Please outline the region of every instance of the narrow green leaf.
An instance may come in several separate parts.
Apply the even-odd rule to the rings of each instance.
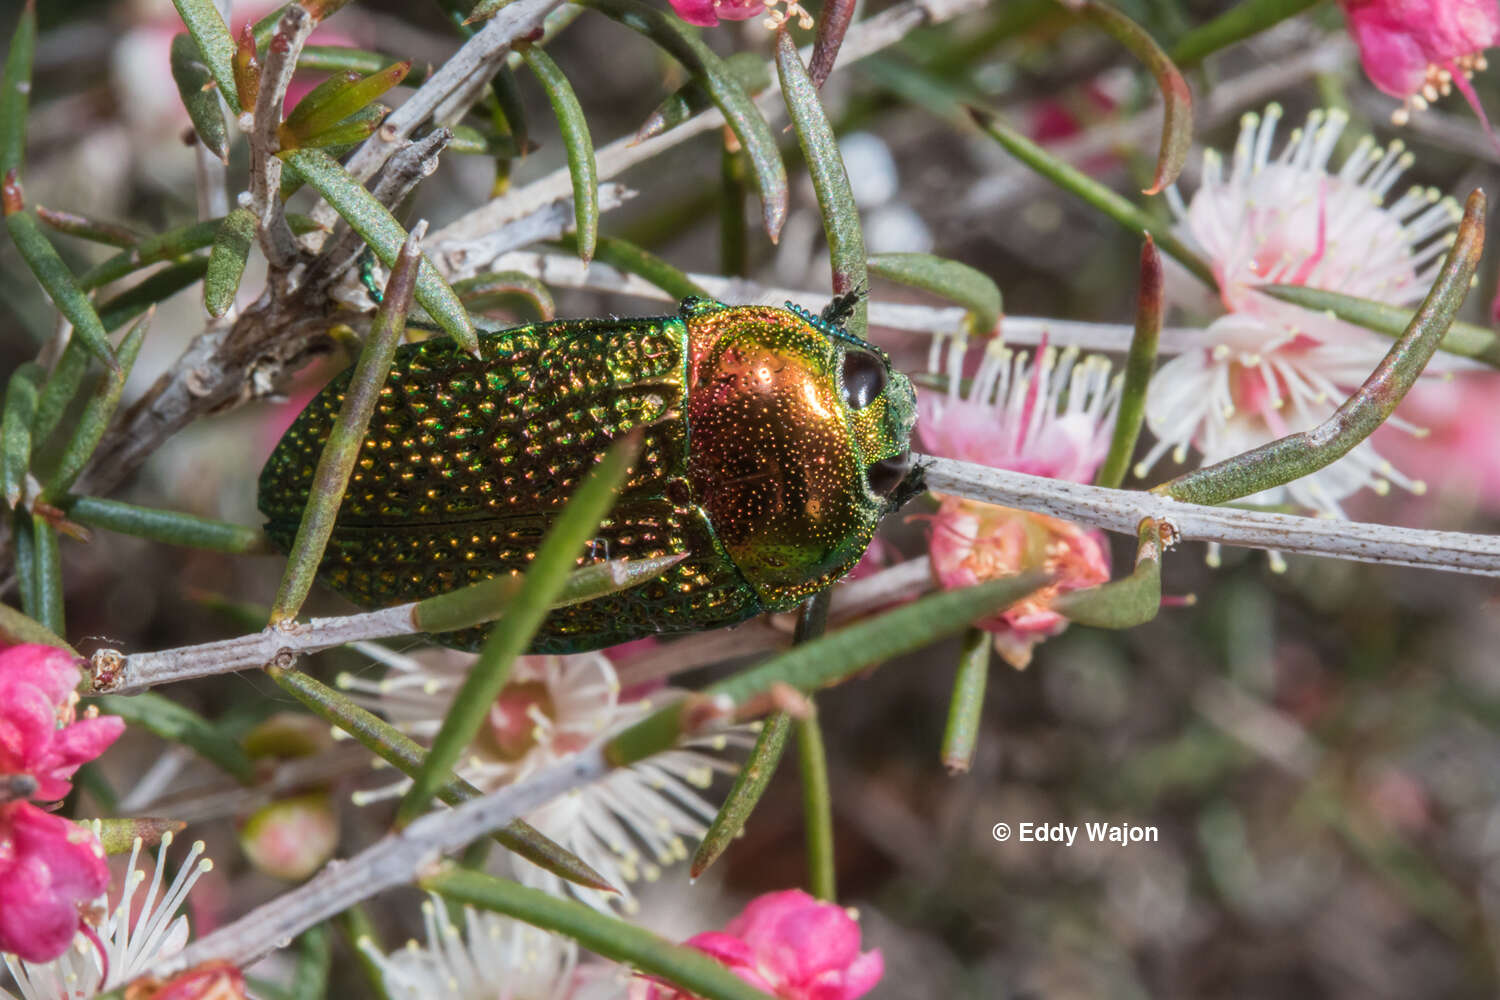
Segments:
[[[982,335],[989,335],[996,331],[1002,310],[1001,293],[994,281],[980,271],[959,262],[923,253],[889,253],[871,256],[868,262],[869,270],[883,278],[940,295],[965,307],[971,314],[970,331]]]
[[[1121,629],[1134,627],[1155,619],[1160,607],[1160,569],[1161,553],[1160,528],[1155,520],[1146,517],[1141,523],[1138,534],[1138,549],[1134,570],[1128,577],[1098,586],[1061,594],[1054,602],[1053,608],[1074,623],[1100,628]]]
[[[777,43],[777,63],[783,94],[818,200],[831,259],[833,293],[839,296],[868,288],[867,258],[858,209],[835,137],[814,85],[787,30],[779,31]],[[847,331],[855,337],[864,338],[867,332],[867,296],[860,295],[855,301],[852,313],[845,324]]]
[[[710,294],[683,272],[663,259],[622,238],[601,235],[596,248],[595,259],[630,274],[640,277],[678,299],[696,296],[708,298]],[[578,245],[573,234],[565,234],[558,242],[569,249],[577,251]]]
[[[113,370],[119,367],[105,332],[105,328],[98,313],[42,230],[35,216],[24,210],[20,187],[12,172],[4,179],[3,198],[6,225],[12,239],[24,260],[58,310],[73,324],[73,337],[80,340],[97,357]]]
[[[421,223],[407,239],[397,259],[348,386],[344,389],[342,405],[324,444],[309,490],[309,497],[287,559],[287,566],[272,607],[271,622],[273,626],[293,620],[303,604],[314,580],[379,397],[404,334],[422,257],[420,243],[426,225]]]
[[[14,554],[14,564],[23,618],[34,621],[38,616],[38,602],[36,582],[37,568],[35,545],[30,513],[24,510],[12,511],[11,522],[11,537]],[[39,621],[37,626],[51,634],[56,634]]]
[[[256,227],[254,213],[248,207],[239,207],[230,213],[219,226],[213,244],[204,278],[204,298],[207,311],[215,318],[224,316],[233,305],[254,240]]]
[[[31,434],[32,440],[37,447],[46,442],[77,393],[89,365],[90,353],[75,337],[70,339],[42,388],[38,402]]]
[[[670,130],[712,106],[713,102],[708,93],[696,80],[690,80],[662,102],[638,129],[634,141],[640,142]],[[725,67],[733,81],[748,95],[754,96],[767,89],[771,82],[770,66],[762,56],[752,51],[739,51],[725,59]]]
[[[1181,67],[1191,67],[1212,53],[1267,29],[1314,6],[1320,0],[1240,0],[1216,18],[1182,35],[1172,49],[1172,58]]]
[[[237,40],[236,51],[233,63],[233,70],[236,88],[242,103],[247,108],[254,108],[258,101],[260,83],[264,70],[263,65],[260,60],[251,25],[247,23],[242,26]]]
[[[393,266],[407,234],[387,209],[325,152],[314,149],[299,149],[285,155],[285,162],[324,198],[370,246],[379,260],[388,267]],[[438,324],[468,352],[478,353],[477,336],[472,322],[455,293],[424,255],[417,279],[415,298]]]
[[[33,515],[31,519],[34,564],[33,591],[36,603],[33,614],[37,621],[56,634],[66,634],[64,610],[64,585],[62,577],[58,534],[51,524],[41,516]]]
[[[377,104],[363,108],[342,122],[296,142],[299,147],[337,150],[362,142],[378,129],[390,110],[387,106]],[[289,143],[285,148],[293,148]]]
[[[225,225],[238,214],[249,209],[236,209],[230,216],[191,223],[146,238],[124,252],[114,255],[80,276],[79,285],[86,290],[93,290],[123,278],[136,271],[153,264],[184,257],[215,244],[219,238]],[[288,215],[288,221],[294,233],[301,235],[319,228],[311,218],[299,215]]]
[[[1143,192],[1148,195],[1158,194],[1173,183],[1181,172],[1192,144],[1192,95],[1186,81],[1171,59],[1145,30],[1113,6],[1100,0],[1070,0],[1062,5],[1101,27],[1126,48],[1152,73],[1163,96],[1164,118],[1159,154],[1152,186]]]
[[[638,0],[584,0],[584,5],[596,9],[649,38],[681,64],[704,88],[743,146],[752,164],[762,201],[764,226],[772,241],[777,241],[786,217],[788,197],[786,173],[774,135],[764,118],[719,57],[679,19]]]
[[[971,628],[965,633],[955,678],[941,748],[941,759],[950,776],[969,772],[977,748],[993,643],[990,633],[980,628]]]
[[[0,157],[0,177],[19,176],[25,157],[29,99],[37,29],[35,0],[27,0],[19,16],[10,44],[3,74],[0,78]]]
[[[0,604],[0,640],[9,645],[24,643],[35,643],[57,647],[78,656],[77,651],[61,637],[33,618],[7,605]],[[17,566],[17,577],[23,579],[27,575]],[[20,537],[16,536],[17,549],[20,547]]]
[[[720,270],[724,275],[734,277],[747,277],[749,270],[749,234],[744,208],[747,191],[747,165],[743,154],[726,142],[721,142],[719,211],[720,229]]]
[[[169,742],[186,746],[243,784],[255,781],[255,766],[236,741],[230,738],[213,723],[191,709],[155,692],[146,692],[130,696],[102,695],[89,699],[101,712],[119,716],[129,724],[138,726]]]
[[[809,869],[809,887],[813,896],[824,901],[836,901],[836,872],[831,795],[828,777],[826,754],[820,725],[815,712],[796,721],[800,771],[802,779],[805,835]]]
[[[1412,321],[1413,310],[1302,285],[1273,285],[1256,285],[1256,290],[1283,301],[1316,311],[1332,313],[1336,317],[1390,337],[1400,337]],[[1455,320],[1439,345],[1440,350],[1479,361],[1494,367],[1500,367],[1500,333],[1482,326]]]
[[[1080,198],[1135,235],[1145,232],[1152,236],[1159,248],[1172,256],[1210,288],[1217,289],[1217,283],[1209,264],[1193,252],[1164,225],[1118,194],[1062,161],[1002,123],[989,111],[971,106],[968,113],[978,126],[1029,167],[1064,190]]]
[[[528,299],[540,320],[550,320],[556,317],[555,301],[549,289],[536,277],[521,271],[488,272],[454,283],[453,288],[468,311],[476,313],[509,304],[518,297]]]
[[[368,993],[376,1000],[393,1000],[385,986],[382,968],[370,955],[367,948],[372,947],[381,951],[379,933],[363,906],[356,905],[346,909],[334,919],[343,933],[349,950],[356,958],[364,975]]]
[[[523,590],[526,576],[518,573],[494,577],[418,602],[413,613],[413,622],[422,632],[435,633],[464,629],[496,620]],[[572,571],[550,606],[554,608],[580,603],[637,586],[659,577],[669,568],[687,558],[688,553],[677,553],[658,557],[594,562]]]
[[[573,939],[589,951],[675,985],[704,1000],[774,1000],[769,995],[755,989],[713,958],[694,948],[669,942],[646,930],[580,903],[448,864],[437,873],[421,880],[420,886],[453,901],[497,912]]]
[[[556,118],[566,151],[573,192],[578,255],[585,263],[593,259],[596,245],[599,215],[597,169],[593,144],[585,115],[567,78],[553,60],[544,51],[530,44],[517,44],[517,48],[527,66],[544,88]]]
[[[332,942],[326,923],[309,929],[300,935],[297,942],[297,957],[293,973],[290,994],[292,1000],[324,1000],[328,993],[329,980],[332,963]]]
[[[167,299],[202,280],[209,263],[207,256],[198,256],[159,270],[129,289],[102,303],[98,306],[100,319],[106,330],[114,331]]]
[[[347,73],[352,74],[345,80],[353,80],[365,75],[380,72],[400,60],[387,54],[343,46],[321,45],[305,45],[299,55],[298,64],[299,71],[322,72],[333,74]],[[409,72],[404,81],[409,86],[419,86],[427,77],[426,67],[417,65]]]
[[[121,368],[116,372],[107,373],[86,405],[65,447],[43,480],[42,498],[50,503],[66,493],[86,465],[103,435],[115,410],[125,383],[138,354],[149,324],[149,317],[138,322],[121,341],[119,352]]]
[[[125,226],[94,219],[76,213],[54,210],[38,205],[35,210],[40,221],[56,231],[93,242],[120,248],[126,248],[136,245],[142,238],[139,233]]]
[[[416,776],[397,813],[397,823],[404,826],[423,811],[442,781],[478,732],[509,677],[515,658],[525,650],[567,581],[585,547],[611,509],[618,490],[641,447],[641,435],[634,433],[618,440],[599,461],[588,477],[576,490],[538,549],[525,574],[524,585],[492,628],[476,661],[439,729],[422,771]]]
[[[107,856],[130,853],[138,839],[143,848],[157,845],[167,833],[177,834],[186,828],[187,823],[172,820],[146,817],[131,818],[112,818],[80,821],[84,824],[93,826]]]
[[[1144,419],[1148,387],[1155,368],[1158,341],[1165,309],[1163,273],[1160,256],[1149,233],[1145,237],[1141,255],[1136,320],[1127,362],[1120,404],[1116,416],[1110,447],[1095,479],[1097,485],[1119,488],[1128,470]]]
[[[349,80],[346,73],[329,78],[337,84],[324,90],[329,80],[304,97],[287,117],[283,129],[304,144],[308,138],[325,132],[369,106],[405,79],[411,69],[411,60],[394,63],[366,76]]]
[[[35,416],[39,390],[46,373],[40,366],[31,361],[19,366],[8,381],[4,402],[3,413],[0,417],[0,496],[8,506],[15,508],[21,499],[30,462],[32,445],[31,426]]]
[[[734,705],[741,705],[754,696],[768,692],[773,684],[784,683],[805,693],[838,682],[873,665],[904,655],[987,617],[1021,599],[1047,583],[1045,574],[1029,572],[975,586],[933,595],[841,629],[825,637],[794,648],[762,664],[707,687],[704,696],[722,696]],[[616,736],[605,749],[610,762],[624,767],[673,745],[682,731],[684,701],[667,706]]]
[[[460,124],[448,127],[454,136],[447,146],[448,152],[470,155],[485,155],[506,159],[523,156],[536,147],[521,148],[510,135],[499,135],[483,132],[471,126]]]
[[[178,512],[140,506],[106,498],[83,496],[67,496],[59,499],[56,505],[72,520],[87,526],[174,545],[233,554],[261,554],[269,551],[266,540],[259,529],[214,520]]]
[[[243,110],[235,86],[233,65],[236,52],[236,45],[225,22],[213,0],[172,0],[196,44],[214,80],[231,110],[237,114]]]
[[[212,74],[194,39],[189,34],[178,34],[172,40],[169,57],[169,66],[173,79],[196,135],[203,146],[222,161],[228,162],[229,133],[218,91],[214,84]]]
[[[426,755],[424,749],[404,733],[353,702],[346,696],[299,671],[280,668],[273,665],[266,672],[281,688],[323,720],[347,733],[363,746],[407,775],[414,776],[421,768]],[[578,884],[603,891],[616,891],[605,879],[584,862],[521,820],[516,820],[492,834],[496,842],[547,871]],[[449,773],[436,794],[444,802],[454,806],[483,794],[470,783]]]
[[[1186,474],[1154,488],[1152,492],[1187,502],[1214,505],[1248,496],[1309,475],[1337,460],[1366,438],[1395,410],[1442,340],[1464,300],[1483,249],[1485,196],[1477,189],[1469,196],[1456,238],[1430,290],[1405,331],[1370,376],[1325,422],[1307,431],[1288,435],[1236,456]]]
[[[769,783],[784,753],[791,726],[791,717],[784,712],[775,712],[765,719],[750,754],[737,773],[734,781],[722,805],[700,843],[690,865],[690,877],[696,879],[718,859],[742,830]]]

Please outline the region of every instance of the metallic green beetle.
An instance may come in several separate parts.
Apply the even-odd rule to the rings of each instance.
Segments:
[[[674,317],[543,322],[485,334],[477,360],[445,338],[401,347],[377,404],[319,572],[329,587],[367,608],[417,600],[503,572],[523,569],[570,494],[616,438],[634,428],[644,429],[644,447],[587,560],[691,553],[661,577],[632,589],[551,612],[532,645],[536,652],[579,652],[647,636],[729,626],[765,611],[784,611],[848,573],[866,549],[881,518],[920,490],[920,471],[911,469],[909,439],[916,415],[913,387],[882,351],[842,330],[852,298],[845,295],[816,316],[798,307],[727,306],[716,301],[687,298]],[[345,371],[318,394],[290,427],[261,472],[258,500],[271,540],[286,550],[295,536],[319,457],[350,377]],[[438,636],[448,645],[477,649],[482,628]]]

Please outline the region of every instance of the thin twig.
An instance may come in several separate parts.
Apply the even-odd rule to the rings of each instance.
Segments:
[[[149,971],[162,978],[212,959],[224,959],[242,967],[276,949],[302,931],[382,891],[410,883],[444,855],[532,811],[568,791],[591,783],[609,773],[600,745],[595,745],[535,773],[531,778],[451,809],[430,813],[347,860],[330,862],[318,876],[202,939]]]
[[[299,4],[288,4],[267,49],[255,107],[248,128],[251,161],[250,170],[250,206],[255,214],[261,247],[273,268],[288,269],[298,257],[298,246],[286,219],[280,193],[282,162],[275,154],[280,151],[279,129],[286,94],[303,46],[315,26],[314,19]]]
[[[1146,492],[1110,489],[1022,474],[949,459],[914,456],[926,469],[926,484],[935,491],[1037,512],[1133,536],[1141,519],[1152,516],[1171,529],[1176,540],[1215,541],[1229,545],[1490,576],[1500,576],[1500,536],[1431,530],[1184,503]]]

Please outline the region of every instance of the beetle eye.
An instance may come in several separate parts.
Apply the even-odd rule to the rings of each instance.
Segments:
[[[872,353],[856,349],[845,350],[842,365],[842,378],[844,399],[847,406],[855,410],[863,409],[879,397],[886,384],[886,367],[882,360]]]
[[[903,481],[910,470],[912,462],[910,451],[873,462],[866,470],[866,477],[871,492],[881,496],[887,496]]]

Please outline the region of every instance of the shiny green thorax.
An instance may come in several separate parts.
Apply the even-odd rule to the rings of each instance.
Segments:
[[[916,411],[912,386],[879,349],[842,331],[841,299],[818,317],[795,308],[737,307],[689,298],[675,316],[543,322],[485,334],[477,360],[443,338],[400,348],[348,485],[319,574],[324,583],[362,606],[381,606],[430,596],[492,575],[523,569],[567,498],[616,437],[639,427],[644,448],[585,561],[691,553],[659,579],[624,592],[552,612],[535,641],[535,650],[568,653],[655,635],[731,625],[764,611],[785,610],[847,573],[866,549],[881,518],[919,489],[919,474],[909,469],[909,438]],[[277,446],[261,474],[259,502],[270,538],[285,549],[294,537],[318,459],[349,380],[346,371],[311,401]],[[441,636],[443,642],[470,647],[481,637],[475,630]]]

